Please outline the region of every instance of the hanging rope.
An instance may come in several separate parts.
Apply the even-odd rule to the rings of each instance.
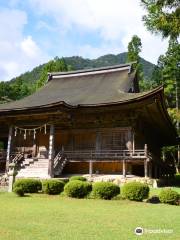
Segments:
[[[47,132],[47,124],[44,124],[44,125],[34,128],[24,128],[16,126],[14,126],[15,130],[14,134],[16,137],[19,131],[20,135],[23,131],[24,139],[26,139],[27,135],[28,132],[30,136],[32,131],[34,139],[36,138],[37,131],[40,131],[40,133],[43,128],[44,130],[44,134],[48,133]]]

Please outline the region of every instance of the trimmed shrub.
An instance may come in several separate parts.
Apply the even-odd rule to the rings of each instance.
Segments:
[[[65,185],[64,190],[67,196],[75,198],[82,198],[86,196],[91,192],[92,188],[92,184],[88,182],[77,180],[73,180],[75,181],[71,181]]]
[[[22,188],[25,194],[26,193],[36,193],[42,189],[42,185],[40,180],[34,179],[19,179],[17,180],[16,180],[15,184],[14,182],[13,188],[19,187],[23,187]]]
[[[46,180],[42,181],[42,188],[43,192],[48,194],[51,195],[60,194],[63,190],[64,189],[64,185],[65,185],[63,181],[58,180],[54,179],[49,179],[51,180]]]
[[[79,180],[80,181],[87,181],[87,179],[85,177],[81,176],[73,176],[71,177],[70,177],[69,181]]]
[[[134,201],[142,201],[144,199],[148,198],[149,192],[149,186],[146,184],[138,182],[131,182],[124,184],[124,185],[122,189],[122,196],[126,199],[128,199]]]
[[[18,186],[20,187],[16,187],[13,189],[14,193],[16,193],[18,196],[23,197],[24,195],[24,191],[22,187],[23,186]]]
[[[120,187],[113,183],[109,182],[97,182],[93,184],[93,188],[92,195],[96,198],[107,199],[111,199],[120,193]]]
[[[162,203],[170,204],[174,205],[178,204],[178,201],[180,198],[179,194],[175,191],[170,189],[164,189],[160,192],[159,197],[159,198],[161,202]]]

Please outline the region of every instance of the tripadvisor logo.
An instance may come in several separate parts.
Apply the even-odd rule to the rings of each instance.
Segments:
[[[136,227],[134,231],[136,235],[143,235],[143,228],[141,227]]]

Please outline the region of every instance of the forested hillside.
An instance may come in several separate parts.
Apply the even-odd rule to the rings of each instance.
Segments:
[[[22,98],[34,92],[40,87],[44,85],[47,79],[47,72],[64,71],[75,70],[91,68],[107,66],[115,65],[120,64],[127,62],[127,53],[121,53],[116,55],[110,54],[102,56],[96,59],[85,59],[81,57],[77,56],[62,58],[55,57],[54,59],[42,65],[36,67],[31,71],[29,71],[15,78],[14,78],[7,82],[0,82],[0,102],[2,103],[7,102],[13,100],[17,100]],[[140,62],[141,62],[144,74],[144,79],[146,82],[150,82],[155,66],[151,63],[147,61],[140,57]]]
[[[68,66],[71,66],[71,69],[75,70],[91,68],[99,67],[108,66],[125,63],[127,58],[127,53],[121,53],[116,55],[110,54],[102,56],[96,59],[87,59],[82,57],[76,56],[69,57],[65,57],[64,60]],[[45,64],[39,66],[35,68],[31,71],[23,74],[18,77],[21,77],[24,81],[25,82],[31,84],[35,82],[40,78],[43,68]],[[145,79],[150,79],[152,75],[155,65],[149,62],[142,58],[141,57],[141,62],[143,67],[144,75]],[[16,78],[15,78],[10,81],[12,81],[16,80]]]

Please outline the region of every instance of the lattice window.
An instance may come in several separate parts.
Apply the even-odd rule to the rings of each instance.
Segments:
[[[126,144],[127,132],[125,131],[113,131],[109,132],[102,132],[101,135],[101,149],[108,150],[116,150],[125,149]]]

